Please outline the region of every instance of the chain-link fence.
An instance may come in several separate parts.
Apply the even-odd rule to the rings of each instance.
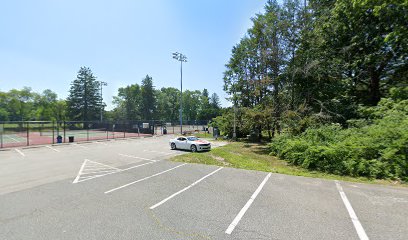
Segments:
[[[0,122],[0,148],[14,147],[36,145],[75,142],[109,139],[136,137],[169,134],[189,134],[195,132],[208,130],[208,121],[183,121],[183,126],[179,126],[179,122],[151,121],[142,121],[126,121],[110,122],[88,121],[20,121]]]

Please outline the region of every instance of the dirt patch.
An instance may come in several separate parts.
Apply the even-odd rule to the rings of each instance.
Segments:
[[[231,164],[227,162],[226,163],[225,159],[219,156],[215,156],[211,154],[209,155],[218,162],[225,166],[229,166]]]

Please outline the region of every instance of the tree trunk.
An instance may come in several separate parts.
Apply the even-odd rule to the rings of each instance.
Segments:
[[[381,96],[380,91],[380,78],[378,73],[373,69],[370,72],[370,83],[369,88],[370,96],[369,103],[374,106],[377,105],[380,100]]]

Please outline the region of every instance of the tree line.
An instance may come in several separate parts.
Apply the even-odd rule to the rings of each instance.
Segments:
[[[81,67],[77,75],[76,79],[72,81],[67,99],[59,99],[56,93],[49,89],[45,90],[41,93],[35,93],[30,87],[25,87],[21,90],[13,89],[7,92],[0,91],[0,121],[61,121],[65,120],[76,121],[99,121],[101,112],[106,106],[102,98],[100,89],[101,83],[92,72],[90,68],[85,67]],[[164,87],[160,89],[155,89],[152,77],[147,75],[142,81],[140,85],[136,83],[118,89],[118,92],[113,101],[114,109],[110,111],[102,111],[104,120],[115,121],[152,120],[171,121],[179,121],[180,93],[178,89],[170,87]],[[220,115],[222,109],[220,103],[219,97],[216,93],[210,94],[206,88],[202,91],[198,90],[193,91],[189,90],[183,92],[183,120],[209,120],[216,116]]]
[[[235,107],[225,111],[223,115],[215,118],[213,124],[219,126],[222,134],[232,136],[234,121],[236,119],[238,137],[253,136],[271,141],[268,145],[270,154],[307,169],[342,175],[361,176],[372,178],[383,178],[408,182],[408,2],[403,0],[304,0],[283,0],[281,4],[273,0],[266,2],[264,13],[255,15],[252,19],[253,25],[237,45],[232,48],[232,53],[224,74],[224,89]]]
[[[109,113],[109,117],[116,120],[125,119],[152,119],[166,121],[179,121],[180,97],[180,90],[172,87],[164,87],[160,89],[155,89],[152,77],[147,75],[142,80],[140,85],[136,83],[118,89],[118,95],[114,97],[115,109]],[[183,120],[191,121],[196,120],[210,120],[214,117],[220,115],[222,109],[218,95],[214,92],[211,96],[207,89],[203,89],[203,91],[197,90],[187,90],[182,93]]]
[[[408,80],[408,33],[407,26],[408,18],[406,1],[398,0],[375,0],[361,1],[339,0],[285,0],[280,4],[275,0],[269,0],[266,4],[264,13],[256,14],[252,19],[253,25],[238,44],[234,46],[224,74],[224,89],[235,107],[235,113],[238,118],[239,134],[245,135],[254,130],[267,133],[270,138],[284,131],[302,132],[310,126],[333,122],[347,126],[347,120],[358,117],[358,106],[376,106],[381,98],[389,96],[389,90],[393,87],[407,86]],[[234,110],[232,107],[223,117],[219,118],[217,124],[222,126],[225,133],[231,135]]]

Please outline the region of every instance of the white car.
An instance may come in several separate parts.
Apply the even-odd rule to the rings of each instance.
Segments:
[[[193,152],[211,150],[211,143],[205,140],[202,140],[194,136],[184,137],[185,136],[181,136],[170,140],[169,144],[170,144],[171,149],[175,150],[176,149],[190,150]]]

